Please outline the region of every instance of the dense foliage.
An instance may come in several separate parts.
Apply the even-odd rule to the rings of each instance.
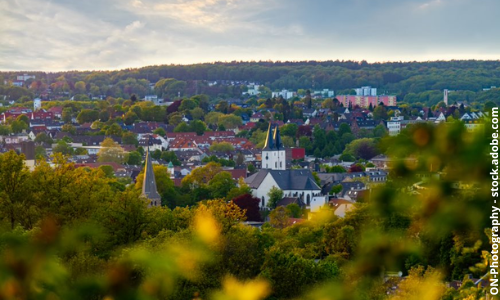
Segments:
[[[483,134],[470,135],[460,123],[436,126],[420,124],[407,128],[400,136],[383,139],[384,150],[395,159],[389,182],[373,191],[370,197],[361,202],[343,218],[336,217],[327,208],[311,220],[291,226],[288,219],[296,214],[293,208],[278,207],[270,213],[271,220],[259,230],[239,223],[247,218],[258,219],[255,210],[244,211],[239,207],[251,207],[259,200],[246,196],[248,187],[230,185],[227,176],[214,161],[184,179],[182,188],[192,193],[203,194],[206,200],[186,208],[148,207],[145,199],[139,197],[140,184],[127,186],[117,179],[108,177],[103,169],[76,168],[57,156],[53,167],[43,161],[31,173],[23,164],[23,157],[11,151],[0,156],[0,297],[8,299],[190,299],[198,297],[216,299],[285,299],[302,296],[307,299],[410,299],[480,299],[484,299],[485,289],[478,288],[466,280],[460,290],[447,289],[442,280],[460,280],[470,273],[476,278],[483,276],[489,263],[489,213],[490,209],[488,143]],[[409,276],[395,293],[379,275],[389,271],[401,271]],[[439,179],[432,179],[419,189],[413,184],[428,174],[440,174]],[[158,176],[159,193],[172,193],[170,183]],[[219,198],[234,193],[235,203]],[[158,175],[167,172],[160,167],[154,170]]]
[[[35,80],[30,79],[27,85],[29,89],[14,87],[0,86],[0,95],[5,95],[14,100],[39,94],[48,87],[60,95],[74,95],[76,100],[87,99],[91,96],[107,96],[128,98],[134,93],[140,97],[153,93],[165,98],[174,98],[180,94],[182,97],[205,94],[213,98],[218,97],[224,98],[239,97],[246,89],[245,83],[252,82],[263,84],[270,90],[290,89],[295,91],[299,89],[333,89],[338,94],[351,94],[353,88],[368,85],[378,88],[379,93],[396,94],[400,100],[409,103],[421,103],[435,105],[442,99],[442,90],[447,89],[460,91],[449,95],[452,101],[463,100],[482,103],[488,100],[500,101],[500,92],[496,90],[482,92],[483,88],[500,85],[500,61],[455,60],[451,61],[368,63],[364,61],[254,62],[211,63],[188,65],[164,65],[114,71],[74,71],[50,73],[38,72],[29,72],[36,76]],[[3,79],[14,80],[17,73],[11,72],[2,72]],[[152,92],[149,84],[155,84]],[[218,82],[213,85],[207,82]]]

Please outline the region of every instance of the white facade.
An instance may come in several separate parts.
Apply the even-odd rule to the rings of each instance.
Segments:
[[[35,100],[34,98],[34,104],[33,102],[34,107],[33,111],[35,111],[39,109],[41,109],[41,100],[40,98],[36,98]]]
[[[390,121],[387,121],[387,128],[390,136],[394,136],[399,134],[401,131],[401,121],[405,118],[401,117],[392,117]]]
[[[280,97],[280,96],[286,100],[290,99],[290,98],[294,97],[294,92],[292,92],[287,90],[283,90],[279,92],[272,92],[272,97]]]
[[[357,88],[355,89],[356,95],[359,96],[377,96],[377,88],[373,88],[369,86],[363,86],[365,87]]]
[[[318,190],[317,192],[310,190],[283,190],[284,197],[296,197],[301,198],[308,208],[312,211],[317,211],[321,207],[326,204],[326,196],[322,196]],[[272,173],[268,173],[265,178],[257,189],[252,189],[252,194],[261,200],[260,204],[260,208],[263,209],[267,208],[269,198],[268,194],[270,190],[274,187],[279,187],[271,174]]]
[[[264,169],[281,170],[285,170],[286,168],[286,154],[284,149],[282,150],[263,150],[262,153],[262,168]]]

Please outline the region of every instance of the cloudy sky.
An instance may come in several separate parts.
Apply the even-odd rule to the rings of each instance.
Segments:
[[[328,60],[345,59],[374,61],[474,59],[500,59],[500,0],[261,0],[0,0],[0,70],[40,70],[44,71],[114,69],[162,64],[184,64],[200,62],[243,60]]]

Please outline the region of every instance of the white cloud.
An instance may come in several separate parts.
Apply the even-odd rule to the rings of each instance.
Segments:
[[[309,2],[286,0],[91,0],[80,1],[54,0],[50,1],[28,0],[0,0],[0,14],[2,18],[0,52],[0,69],[13,70],[116,69],[154,64],[238,60],[362,59],[373,60],[411,59],[454,58],[491,58],[499,55],[500,42],[494,38],[500,19],[492,17],[500,7],[498,0],[486,0],[487,9],[470,0],[358,0],[353,2],[336,0],[320,0]],[[470,20],[471,16],[478,16],[476,21]]]

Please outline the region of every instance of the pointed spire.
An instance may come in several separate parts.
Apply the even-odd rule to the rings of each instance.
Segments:
[[[143,182],[142,191],[141,195],[151,200],[150,206],[159,206],[161,203],[161,198],[159,194],[158,194],[155,177],[153,167],[150,156],[149,146],[148,144],[146,155],[146,159]]]
[[[273,126],[271,122],[269,122],[269,126],[267,134],[266,141],[264,147],[265,150],[271,150],[275,148],[275,144],[273,134],[273,129],[272,131]]]
[[[280,150],[281,148],[282,150],[283,146],[281,139],[279,130],[279,126],[277,124],[274,131],[274,141],[276,149]]]

